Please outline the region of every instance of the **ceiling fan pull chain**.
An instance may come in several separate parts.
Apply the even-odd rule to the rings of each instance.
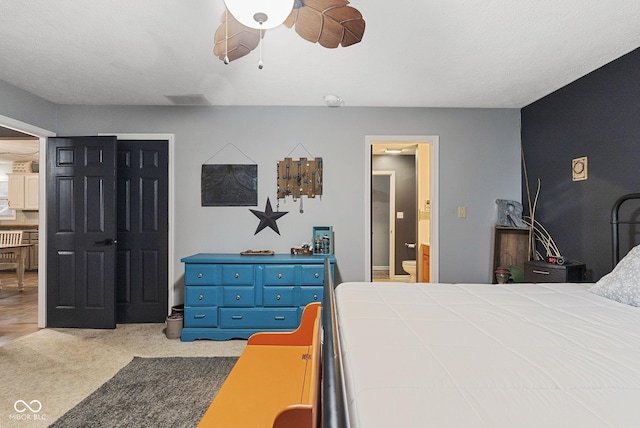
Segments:
[[[224,64],[228,65],[230,61],[229,62],[228,53],[228,11],[225,6],[225,51]]]
[[[262,52],[263,34],[263,30],[261,27],[260,31],[259,48],[259,53],[260,57],[258,65],[259,70],[263,69]]]

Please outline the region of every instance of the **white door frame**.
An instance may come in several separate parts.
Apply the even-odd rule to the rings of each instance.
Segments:
[[[389,178],[389,236],[389,279],[395,280],[395,207],[395,189],[396,171],[373,170],[371,175],[384,176],[388,176]]]
[[[429,166],[431,211],[430,216],[430,282],[439,282],[439,276],[439,152],[439,135],[366,135],[364,149],[365,169],[365,189],[364,193],[365,205],[364,227],[365,273],[365,281],[371,281],[371,177],[372,171],[371,166],[372,144],[386,141],[421,144],[429,144],[430,154],[430,162]]]
[[[6,116],[0,115],[0,126],[37,137],[39,138],[39,194],[38,229],[39,239],[38,243],[39,251],[38,261],[39,269],[46,269],[46,242],[47,236],[45,215],[46,211],[46,146],[47,138],[56,136],[54,132],[25,123]],[[39,328],[46,328],[46,275],[38,274],[38,319],[37,323]]]

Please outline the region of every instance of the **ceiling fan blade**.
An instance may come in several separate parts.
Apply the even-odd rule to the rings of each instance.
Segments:
[[[358,43],[362,40],[365,29],[365,22],[360,12],[356,9],[350,6],[348,0],[304,0],[303,6],[294,10],[285,23],[288,27],[295,25],[295,31],[306,40],[313,43],[317,43],[327,48],[337,48],[340,44],[344,47]]]
[[[215,32],[214,41],[215,42],[213,52],[220,60],[224,61],[226,55],[230,62],[248,54],[258,46],[261,36],[260,30],[247,27],[238,22],[230,13],[223,13],[221,19],[222,23]],[[228,16],[228,23],[224,22]],[[264,30],[261,35],[264,37]]]
[[[365,29],[365,22],[360,12],[356,9],[349,6],[328,10],[326,14],[341,24],[343,28],[342,37],[340,43],[343,48],[360,42],[363,37]]]

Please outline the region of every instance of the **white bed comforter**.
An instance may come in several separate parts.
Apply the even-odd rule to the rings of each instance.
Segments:
[[[623,305],[589,293],[585,284],[514,284],[502,286],[483,284],[342,283],[335,289],[350,423],[352,428],[469,427],[515,428],[530,427],[640,427],[640,308]]]

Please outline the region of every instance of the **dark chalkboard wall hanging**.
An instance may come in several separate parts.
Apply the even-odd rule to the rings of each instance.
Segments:
[[[257,165],[251,164],[202,164],[201,181],[201,206],[257,206]]]

